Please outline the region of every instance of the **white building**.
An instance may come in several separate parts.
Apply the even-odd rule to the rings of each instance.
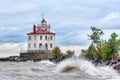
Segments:
[[[28,38],[28,46],[27,51],[29,52],[33,52],[38,53],[42,51],[49,51],[49,52],[53,50],[56,44],[55,35],[55,33],[51,32],[50,29],[50,25],[46,23],[48,22],[43,18],[41,22],[41,24],[35,25],[34,23],[33,28],[33,32],[31,32],[27,34]]]

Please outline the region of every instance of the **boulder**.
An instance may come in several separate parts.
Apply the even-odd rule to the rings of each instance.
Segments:
[[[116,65],[113,67],[115,70],[120,70],[120,64]]]

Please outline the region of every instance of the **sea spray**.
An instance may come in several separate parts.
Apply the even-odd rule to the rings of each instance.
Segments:
[[[103,79],[108,80],[112,80],[117,79],[115,80],[120,80],[120,76],[119,78],[120,75],[111,67],[109,66],[97,66],[97,67],[92,64],[91,62],[84,59],[78,58],[69,58],[71,59],[67,59],[59,63],[56,68],[56,72],[59,73],[64,73],[62,72],[66,73],[70,73],[68,74],[75,73],[77,70],[77,74],[79,70],[79,74],[77,75],[81,75],[88,76],[88,75],[92,77]]]
[[[77,69],[83,72],[91,75],[95,75],[97,73],[94,74],[95,71],[97,71],[95,66],[94,68],[94,65],[88,61],[83,59],[77,58],[69,58],[71,59],[67,59],[59,63],[56,69],[57,72],[66,72],[63,70],[66,70],[66,69],[71,67],[71,69],[69,69],[66,71],[71,70],[73,70],[73,68],[76,69]]]

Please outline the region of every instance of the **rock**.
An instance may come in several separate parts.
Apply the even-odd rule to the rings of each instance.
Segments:
[[[117,65],[113,67],[115,70],[120,70],[120,64]]]

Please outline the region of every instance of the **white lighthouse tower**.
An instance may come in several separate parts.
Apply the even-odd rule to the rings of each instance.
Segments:
[[[47,21],[43,18],[41,22],[41,24],[35,25],[34,23],[33,28],[33,32],[31,32],[27,34],[28,38],[27,44],[28,42],[27,52],[32,53],[47,53],[45,52],[50,53],[52,53],[52,51],[54,48],[56,44],[55,35],[55,33],[51,32],[50,29],[50,24],[47,24]]]

